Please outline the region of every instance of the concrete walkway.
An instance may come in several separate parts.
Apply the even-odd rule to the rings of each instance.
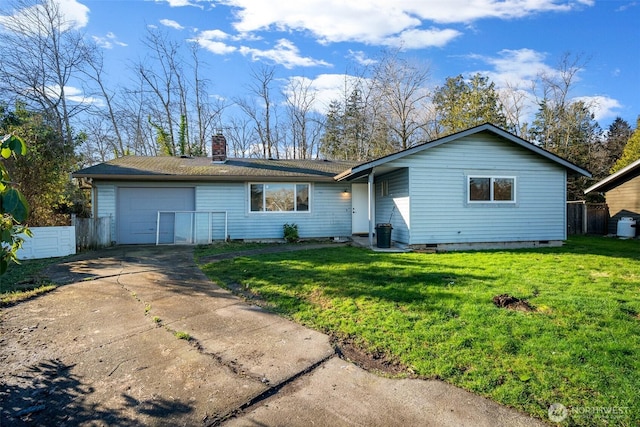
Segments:
[[[0,425],[113,425],[344,426],[543,426],[541,421],[439,381],[382,379],[338,357],[327,336],[250,305],[209,281],[194,263],[191,247],[128,247],[114,248],[74,258],[51,269],[49,275],[59,283],[69,283],[44,296],[4,310],[0,324],[3,403]]]

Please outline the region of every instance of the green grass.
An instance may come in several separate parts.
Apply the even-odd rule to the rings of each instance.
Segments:
[[[61,258],[51,258],[49,259],[25,260],[18,264],[11,263],[6,273],[0,276],[0,307],[10,305],[30,298],[49,291],[57,287],[49,281],[42,275],[42,271],[45,267],[60,262]]]
[[[549,406],[557,401],[570,409],[570,425],[639,425],[640,418],[640,241],[576,236],[561,248],[502,251],[457,252],[437,254],[406,254],[376,253],[363,249],[346,247],[244,257],[201,266],[208,276],[222,285],[236,283],[258,295],[275,311],[310,327],[352,340],[371,353],[382,353],[424,378],[438,378],[546,420]],[[533,312],[521,312],[495,307],[491,297],[504,293],[526,299],[537,309]],[[609,408],[624,414],[612,418],[601,414]]]
[[[181,331],[175,331],[174,334],[174,336],[178,338],[183,340],[190,341],[191,339],[190,333],[189,335],[188,333]]]

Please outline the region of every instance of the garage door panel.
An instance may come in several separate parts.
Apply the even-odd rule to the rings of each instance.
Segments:
[[[120,187],[118,191],[118,244],[152,244],[156,242],[157,211],[195,211],[195,188],[162,188]],[[169,224],[160,230],[160,243],[169,243],[173,241],[173,221],[162,221]]]

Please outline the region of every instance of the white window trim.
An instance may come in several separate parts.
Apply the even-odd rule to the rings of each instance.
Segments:
[[[467,175],[466,183],[467,203],[470,204],[517,204],[517,176],[495,175],[473,175]],[[490,179],[490,200],[471,200],[470,181],[474,178],[485,178]],[[495,179],[513,179],[513,200],[494,200],[494,186],[493,184]]]
[[[288,182],[266,181],[257,181],[253,182],[248,182],[247,187],[248,214],[267,214],[271,215],[294,214],[298,215],[309,214],[311,213],[312,197],[312,184],[309,182]],[[270,211],[264,210],[266,193],[263,190],[263,210],[259,211],[253,211],[251,208],[251,186],[256,184],[265,185],[275,184],[279,185],[284,184],[289,184],[294,186],[294,203],[296,203],[296,210],[290,211]],[[309,192],[309,197],[308,210],[304,211],[297,211],[296,186],[302,184],[308,186]]]

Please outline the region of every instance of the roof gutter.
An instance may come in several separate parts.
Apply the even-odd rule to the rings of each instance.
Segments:
[[[160,181],[189,182],[195,181],[200,182],[225,182],[230,181],[239,182],[260,181],[269,180],[285,182],[298,182],[302,181],[319,182],[336,182],[332,176],[317,177],[303,176],[255,176],[239,175],[217,176],[206,176],[202,175],[190,176],[168,175],[123,175],[101,174],[79,174],[73,173],[71,177],[78,178],[89,178],[95,181],[139,181],[156,182]]]

